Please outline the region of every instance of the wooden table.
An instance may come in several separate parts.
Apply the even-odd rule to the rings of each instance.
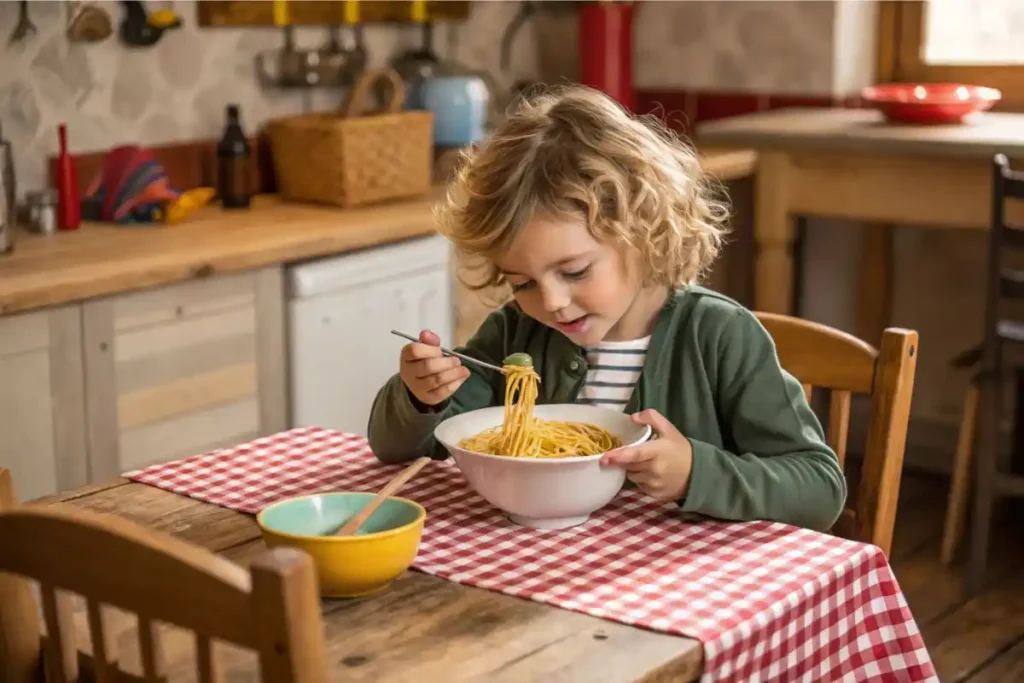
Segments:
[[[1024,114],[988,113],[963,126],[911,126],[886,124],[876,111],[808,108],[779,110],[735,117],[698,126],[697,144],[749,148],[758,152],[754,235],[756,243],[754,308],[767,312],[793,313],[795,218],[813,216],[843,218],[872,224],[866,232],[860,291],[860,335],[876,343],[889,320],[893,271],[890,227],[894,224],[913,224],[928,228],[984,230],[989,224],[992,156],[997,153],[1024,160]],[[1023,206],[1013,217],[1024,221]]]
[[[490,682],[553,681],[611,683],[622,681],[697,681],[703,669],[703,648],[696,640],[652,632],[481,589],[466,587],[410,570],[383,594],[354,600],[326,600],[323,605],[328,651],[338,681],[486,681]],[[109,483],[78,489],[29,503],[35,505],[62,502],[102,512],[116,514],[146,527],[182,538],[246,566],[265,547],[253,517],[120,478]],[[228,681],[257,680],[255,659],[226,646],[218,652]],[[171,681],[192,667],[192,654],[181,633],[181,642],[163,642]],[[129,625],[118,636],[122,664],[131,671],[138,671],[137,641]]]

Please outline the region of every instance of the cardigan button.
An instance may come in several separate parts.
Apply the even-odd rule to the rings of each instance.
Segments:
[[[574,372],[579,370],[580,366],[580,362],[577,360],[573,360],[570,364],[570,369]]]

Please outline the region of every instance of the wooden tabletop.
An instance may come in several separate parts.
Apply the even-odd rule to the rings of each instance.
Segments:
[[[878,111],[866,109],[810,108],[791,108],[750,114],[699,124],[696,135],[697,142],[702,145],[752,148],[758,150],[776,149],[791,150],[806,149],[882,153],[899,153],[929,156],[989,158],[996,153],[1004,153],[1011,157],[1024,157],[1024,114],[1004,113],[982,113],[962,125],[904,125],[887,123]]]
[[[44,236],[20,232],[16,236],[14,253],[0,257],[0,315],[14,313],[190,279],[347,252],[434,233],[433,207],[444,196],[440,187],[424,197],[347,210],[327,206],[286,202],[273,195],[257,197],[251,210],[229,211],[210,206],[177,225],[128,227],[86,223],[77,231]],[[724,181],[752,174],[757,154],[742,150],[703,150],[702,157],[707,168]]]
[[[384,592],[366,598],[323,601],[328,653],[338,681],[485,681],[492,682],[551,681],[614,683],[622,681],[696,681],[703,668],[703,648],[697,641],[636,628],[410,571]],[[182,538],[246,566],[265,546],[251,516],[118,478],[106,484],[86,487],[30,502],[31,506],[63,502],[101,512],[116,514],[146,527]],[[227,646],[219,652],[229,681],[257,680],[255,660]],[[182,633],[179,643],[164,641],[170,680],[192,668],[192,655]],[[137,671],[137,642],[131,621],[126,619],[117,639],[122,663],[130,671]]]

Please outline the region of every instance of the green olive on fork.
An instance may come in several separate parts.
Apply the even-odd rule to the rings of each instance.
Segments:
[[[506,357],[503,362],[504,365],[510,365],[526,367],[533,367],[533,362],[532,357],[527,353],[521,352],[517,352]]]

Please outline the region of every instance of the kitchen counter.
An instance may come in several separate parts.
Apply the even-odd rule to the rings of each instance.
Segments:
[[[438,187],[425,197],[348,210],[327,206],[284,202],[272,194],[258,197],[249,211],[226,211],[211,205],[177,225],[133,227],[86,223],[77,231],[46,236],[18,233],[13,254],[0,258],[0,315],[95,298],[131,290],[358,250],[434,233],[433,208],[444,192]],[[705,150],[701,154],[708,170],[724,181],[752,174],[757,154],[746,150]]]

